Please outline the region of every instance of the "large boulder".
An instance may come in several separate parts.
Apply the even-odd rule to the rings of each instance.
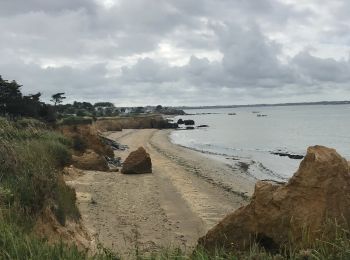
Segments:
[[[251,242],[256,242],[268,249],[272,250],[288,242],[288,238],[292,237],[295,242],[299,242],[306,231],[311,241],[325,232],[326,222],[330,220],[346,225],[350,222],[350,179],[348,162],[333,149],[321,146],[308,147],[307,153],[298,170],[287,184],[277,185],[261,181],[256,184],[254,194],[250,203],[246,206],[240,208],[225,218],[203,237],[199,239],[199,244],[211,252],[216,247],[233,248],[243,250],[248,248]]]
[[[72,161],[74,166],[80,169],[87,170],[104,171],[108,171],[109,169],[107,161],[104,157],[96,153],[92,150],[87,150],[83,155],[79,156],[73,155]]]
[[[137,174],[148,173],[152,173],[152,165],[150,156],[145,150],[143,147],[139,147],[136,151],[131,152],[124,162],[123,165],[121,172],[125,174]]]

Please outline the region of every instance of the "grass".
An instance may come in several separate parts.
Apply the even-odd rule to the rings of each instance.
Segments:
[[[76,204],[76,197],[75,190],[66,185],[63,179],[62,168],[71,162],[71,149],[73,142],[60,134],[50,130],[42,123],[33,119],[24,119],[13,122],[0,117],[0,259],[119,259],[107,249],[100,248],[99,252],[93,256],[78,250],[76,246],[67,245],[62,242],[51,244],[44,240],[34,236],[32,230],[37,218],[47,207],[51,208],[60,224],[65,225],[67,219],[77,220],[81,217]]]
[[[137,254],[141,249],[136,250],[136,254],[134,255],[134,259],[143,260],[169,260],[167,259],[178,260],[186,259],[193,260],[209,260],[213,259],[222,260],[278,260],[286,259],[291,260],[346,260],[350,259],[350,248],[349,231],[336,223],[337,222],[332,222],[329,227],[336,231],[330,237],[326,231],[319,239],[311,241],[308,236],[302,239],[302,242],[297,245],[291,243],[291,244],[281,247],[278,251],[273,253],[268,251],[256,244],[252,244],[249,250],[240,252],[241,251],[227,250],[218,248],[213,252],[208,252],[202,248],[195,249],[190,255],[178,248],[173,249],[165,248],[156,253],[152,253],[145,255]]]
[[[93,121],[92,118],[88,118],[76,116],[71,116],[69,117],[63,118],[61,122],[59,123],[62,125],[79,125],[92,124]]]
[[[13,212],[5,214],[11,221],[18,220],[18,224],[27,226],[41,211],[51,203],[56,207],[63,224],[66,217],[71,218],[76,218],[78,210],[75,205],[75,192],[70,189],[62,180],[61,168],[71,162],[71,153],[69,149],[70,141],[58,133],[49,130],[39,122],[32,120],[25,121],[25,124],[17,122],[11,122],[0,117],[0,203],[2,211]]]
[[[21,134],[19,139],[14,138],[0,139],[0,160],[5,163],[0,164],[0,176],[1,180],[0,187],[8,191],[12,194],[13,200],[10,206],[19,206],[26,212],[31,215],[40,212],[47,200],[54,197],[59,188],[58,180],[60,175],[60,169],[71,161],[71,155],[69,149],[58,139],[50,139],[37,137],[24,140]]]
[[[38,238],[32,235],[27,234],[17,226],[0,222],[0,259],[23,260],[31,259],[34,260],[80,260],[90,259],[103,260],[111,260],[118,259],[118,257],[107,250],[100,249],[95,255],[89,255],[85,252],[80,250],[75,246],[69,246],[61,242],[54,244],[50,244],[46,241]]]
[[[56,202],[56,207],[54,207],[54,212],[60,224],[65,225],[66,223],[67,218],[75,221],[79,220],[81,216],[79,211],[77,207],[76,206],[76,194],[74,189],[66,185],[63,179],[59,179],[57,184],[57,188],[55,194],[54,193],[54,198]]]

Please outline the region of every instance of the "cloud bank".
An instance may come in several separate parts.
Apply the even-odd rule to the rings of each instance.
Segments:
[[[23,85],[23,91],[27,93],[42,92],[47,100],[55,92],[66,92],[68,100],[109,101],[121,106],[154,104],[175,105],[202,105],[288,102],[350,99],[350,62],[349,58],[350,44],[350,5],[346,0],[326,1],[306,0],[251,0],[247,1],[213,0],[132,0],[92,0],[62,1],[23,0],[0,1],[0,75],[9,80],[15,79]]]

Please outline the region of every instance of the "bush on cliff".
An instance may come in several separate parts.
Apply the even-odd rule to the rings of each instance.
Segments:
[[[60,201],[61,197],[66,195],[62,191],[65,184],[59,181],[61,174],[60,169],[71,162],[71,154],[67,145],[71,142],[59,134],[50,131],[45,128],[32,127],[32,124],[22,127],[23,126],[0,118],[0,162],[0,173],[1,179],[0,186],[0,190],[5,191],[6,196],[0,195],[1,204],[3,209],[14,212],[25,218],[34,218],[51,201],[61,207]],[[75,208],[75,201],[71,201],[71,206],[62,208],[65,217],[69,217],[70,212],[65,212],[64,208]]]
[[[92,118],[88,118],[77,116],[71,116],[69,117],[63,118],[61,122],[59,123],[62,125],[87,125],[92,124],[93,121]]]
[[[12,122],[0,117],[0,248],[0,259],[89,259],[90,257],[84,252],[79,251],[76,246],[68,246],[62,242],[53,244],[39,238],[33,234],[37,221],[46,209],[52,210],[58,222],[63,226],[68,219],[75,221],[81,217],[75,203],[76,199],[75,190],[65,184],[62,174],[62,168],[71,161],[70,147],[71,141],[60,134],[49,130],[46,126],[35,120],[29,119]],[[102,252],[91,258],[96,259],[118,259],[113,255]]]

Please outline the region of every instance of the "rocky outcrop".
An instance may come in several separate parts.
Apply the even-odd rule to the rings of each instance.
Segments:
[[[307,153],[298,170],[287,184],[277,185],[261,181],[256,184],[255,191],[251,201],[248,205],[240,208],[228,216],[199,240],[199,245],[210,251],[218,246],[228,248],[247,249],[253,240],[268,249],[273,249],[286,243],[291,236],[295,242],[300,241],[303,233],[307,232],[311,240],[316,238],[325,232],[325,222],[329,220],[336,221],[341,224],[348,224],[350,220],[350,179],[348,162],[338,154],[335,150],[321,146],[308,147]]]
[[[108,164],[106,159],[102,156],[96,153],[92,150],[87,150],[83,155],[79,156],[77,156],[73,155],[73,166],[83,170],[108,171],[109,169]]]
[[[186,126],[190,126],[195,125],[195,124],[194,120],[185,120],[183,121]]]
[[[137,174],[148,173],[152,173],[152,165],[150,156],[145,150],[143,147],[139,147],[136,151],[131,152],[124,162],[123,165],[121,172],[125,174]]]
[[[178,128],[177,124],[170,123],[160,115],[153,115],[149,116],[144,116],[122,117],[117,117],[109,119],[100,119],[95,123],[97,128],[101,131],[111,131],[111,130],[115,131],[119,129],[161,129]]]
[[[283,157],[287,157],[291,159],[295,159],[299,160],[304,158],[304,156],[303,155],[293,154],[287,152],[283,152],[277,151],[279,152],[271,152],[271,154],[276,155]]]
[[[155,111],[157,112],[164,115],[184,115],[186,114],[183,110],[174,108],[166,107],[164,107]]]
[[[122,131],[122,127],[120,123],[118,121],[111,119],[107,120],[98,120],[96,123],[97,128],[101,131],[105,132],[106,131]]]
[[[114,153],[112,149],[109,145],[104,144],[103,140],[101,140],[98,130],[94,126],[90,125],[74,125],[70,126],[63,126],[59,127],[59,131],[65,136],[73,140],[73,149],[77,156],[83,153],[88,149],[92,150],[96,153],[103,156],[114,157]]]

